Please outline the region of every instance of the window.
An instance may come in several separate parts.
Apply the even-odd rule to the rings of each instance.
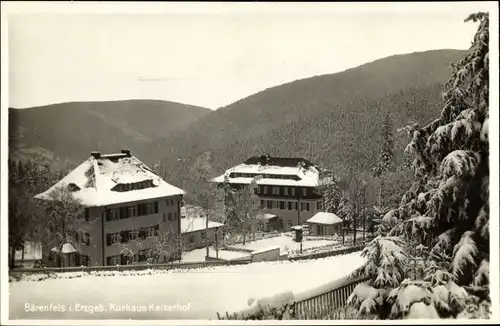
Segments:
[[[166,206],[168,207],[169,206],[169,202],[170,202],[168,198],[166,201]]]
[[[106,245],[109,246],[119,243],[120,239],[120,234],[118,233],[108,233],[110,234],[106,234]]]
[[[265,202],[266,201],[262,200],[260,202],[260,207],[262,210],[265,206]]]
[[[264,194],[267,194],[268,192],[268,186],[264,186]]]
[[[89,208],[85,208],[85,220],[88,221],[90,216],[90,210]]]
[[[320,211],[323,209],[322,205],[322,201],[318,201],[317,204],[317,210]]]
[[[119,255],[114,255],[116,256],[111,256],[107,257],[107,264],[108,266],[112,266],[119,265],[121,262],[121,256]]]
[[[147,250],[140,250],[138,253],[138,262],[142,262],[147,260]]]
[[[202,230],[204,231],[201,231],[201,241],[204,241],[202,242],[206,241],[207,235],[206,230]]]
[[[168,220],[171,221],[172,221],[172,214],[170,211],[168,214]]]
[[[271,200],[267,200],[267,208],[272,209],[272,201]]]
[[[174,220],[177,220],[178,216],[178,213],[176,212],[173,213]]]
[[[294,205],[294,209],[297,210],[298,210],[298,202],[295,202]]]
[[[157,229],[158,231],[159,227],[157,224],[156,226],[147,228],[145,229],[145,233],[146,237],[152,237],[158,234]]]
[[[106,219],[107,221],[111,221],[119,219],[119,213],[118,208],[110,208],[112,209],[108,209],[106,213]]]
[[[303,187],[305,188],[302,188],[302,196],[307,196],[307,188]]]
[[[152,203],[146,203],[148,204],[143,204],[145,205],[144,208],[144,215],[149,215],[154,214],[154,204]]]
[[[305,203],[301,203],[301,211],[304,211],[306,207]]]
[[[272,190],[272,194],[274,195],[278,195],[280,194],[279,189],[279,187],[273,187]]]
[[[261,190],[260,192],[260,186],[257,186],[256,189],[256,194],[260,194]]]
[[[293,203],[292,202],[288,202],[288,210],[292,210],[292,205]]]
[[[285,202],[284,201],[280,201],[279,203],[280,207],[278,207],[282,210],[286,209],[285,208]]]
[[[289,190],[288,192],[289,188],[288,187],[284,187],[284,195],[287,196],[288,196]]]
[[[306,210],[309,211],[310,211],[310,203],[306,203]]]
[[[128,217],[133,217],[137,216],[137,207],[136,205],[132,205],[127,208],[128,210]]]
[[[165,224],[166,220],[166,214],[163,214],[163,221]]]
[[[190,234],[189,238],[188,239],[190,244],[191,242],[191,244],[195,242],[195,239],[193,234]]]
[[[170,205],[173,206],[174,205],[174,201],[172,198],[170,201]]]
[[[135,230],[131,230],[129,233],[129,240],[136,240],[138,237],[138,232],[139,234],[138,230],[134,229]]]
[[[89,232],[84,232],[82,236],[82,243],[86,245],[87,246],[89,245],[90,241],[90,236]]]
[[[87,255],[80,255],[80,265],[87,266],[89,266],[89,256]]]
[[[121,231],[120,234],[120,242],[123,243],[127,243],[129,240],[129,235],[130,231],[126,230],[127,231]]]
[[[294,187],[290,187],[292,188],[289,190],[291,190],[290,194],[292,195],[290,196],[295,196],[295,188]]]

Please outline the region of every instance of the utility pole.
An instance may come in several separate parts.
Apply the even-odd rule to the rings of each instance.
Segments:
[[[302,188],[298,188],[299,194],[299,198],[297,204],[297,216],[298,220],[297,225],[301,225],[300,220],[301,201],[302,195]]]

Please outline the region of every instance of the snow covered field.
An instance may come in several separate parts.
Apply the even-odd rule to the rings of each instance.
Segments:
[[[48,279],[40,282],[22,281],[10,283],[10,319],[54,319],[58,318],[79,319],[217,319],[217,312],[234,312],[246,307],[249,299],[272,295],[289,290],[296,293],[316,287],[328,282],[345,276],[362,264],[364,259],[357,253],[348,255],[313,260],[252,263],[247,265],[213,267],[194,270],[155,271],[148,275],[148,271],[140,272],[145,275],[129,275],[125,272],[113,277],[89,275],[70,279]],[[52,311],[32,311],[33,305],[43,306]],[[58,312],[53,312],[54,307],[60,308]],[[77,303],[80,311],[75,312]],[[91,306],[94,312],[90,313]]]

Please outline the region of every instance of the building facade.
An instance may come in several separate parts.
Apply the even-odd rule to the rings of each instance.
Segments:
[[[158,241],[154,241],[155,237],[164,239],[169,238],[173,241],[172,250],[175,250],[175,241],[181,236],[181,201],[184,191],[167,183],[131,154],[129,150],[122,150],[121,153],[103,155],[99,152],[92,152],[91,156],[47,191],[34,197],[43,200],[55,200],[53,194],[60,188],[66,188],[81,205],[85,207],[82,225],[84,230],[75,230],[74,245],[76,250],[75,259],[71,261],[73,265],[103,266],[146,262],[151,255],[151,249],[158,245]],[[159,262],[167,261],[167,256],[157,258]]]
[[[225,182],[237,189],[250,184],[254,179],[257,185],[256,192],[259,198],[261,214],[276,215],[276,219],[272,221],[272,229],[289,229],[295,225],[301,225],[318,212],[323,211],[323,197],[318,188],[320,184],[320,179],[324,172],[318,167],[303,158],[285,158],[265,156],[251,157],[244,162],[228,170],[224,174],[212,180],[222,186]]]

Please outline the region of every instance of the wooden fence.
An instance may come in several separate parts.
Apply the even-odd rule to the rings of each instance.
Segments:
[[[27,274],[57,273],[74,272],[87,272],[89,273],[95,271],[127,271],[134,270],[134,271],[151,269],[156,270],[191,269],[215,266],[238,265],[251,263],[251,259],[238,259],[236,260],[228,260],[224,261],[220,260],[214,261],[190,262],[155,264],[120,265],[112,266],[92,266],[70,267],[55,267],[33,268],[25,268],[13,269],[8,272],[12,275]]]
[[[345,285],[339,287],[332,290],[294,303],[292,307],[293,315],[293,319],[305,320],[312,319],[321,319],[326,316],[331,315],[333,311],[346,306],[347,300],[356,286],[360,283],[367,281],[367,279],[358,279],[360,280],[355,280]]]
[[[341,316],[345,315],[345,308],[349,297],[357,285],[368,280],[368,278],[361,278],[357,279],[343,279],[333,282],[331,286],[327,283],[328,291],[315,289],[297,295],[292,303],[285,303],[282,307],[274,309],[275,313],[270,312],[272,309],[268,309],[267,314],[274,315],[277,319],[281,319],[287,311],[289,315],[286,319],[305,320],[310,320],[329,319],[337,316]],[[270,319],[269,315],[265,316],[266,312],[262,311],[258,304],[255,304],[242,311],[231,314],[226,312],[225,316],[218,313],[217,314],[219,320],[241,320],[264,319]]]

